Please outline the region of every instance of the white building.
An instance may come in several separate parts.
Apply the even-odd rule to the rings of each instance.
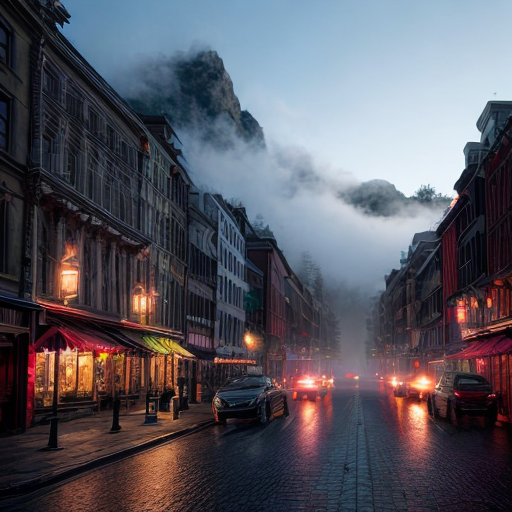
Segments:
[[[223,356],[233,356],[247,355],[244,344],[245,324],[245,317],[244,302],[248,287],[245,278],[245,241],[229,208],[220,195],[205,194],[204,206],[206,214],[211,218],[216,220],[218,226],[217,249],[218,264],[217,269],[217,290],[216,295],[217,309],[215,329],[215,345],[217,354]]]

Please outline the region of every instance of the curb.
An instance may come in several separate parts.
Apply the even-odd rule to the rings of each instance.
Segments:
[[[127,458],[143,451],[147,450],[174,439],[180,438],[207,428],[215,424],[215,420],[207,420],[190,426],[178,431],[168,433],[123,450],[112,453],[80,464],[72,468],[59,471],[41,476],[35,479],[4,488],[0,488],[0,501],[4,499],[16,497],[60,482],[86,472],[111,463]]]

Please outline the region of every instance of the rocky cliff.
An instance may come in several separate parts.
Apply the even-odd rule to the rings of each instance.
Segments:
[[[192,54],[178,54],[171,57],[162,57],[155,59],[149,59],[138,66],[138,85],[126,98],[129,104],[138,112],[150,115],[166,114],[176,129],[194,130],[197,136],[206,142],[223,148],[232,146],[238,139],[257,147],[265,147],[265,141],[262,128],[249,112],[241,109],[240,103],[234,92],[233,83],[225,68],[222,60],[215,51],[208,50]]]

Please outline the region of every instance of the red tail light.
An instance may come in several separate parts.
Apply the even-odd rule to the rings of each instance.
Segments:
[[[454,391],[454,395],[458,398],[460,399],[461,398],[461,394],[457,391]]]
[[[495,400],[497,398],[495,393],[490,393],[492,394],[489,394],[487,398],[493,400]]]

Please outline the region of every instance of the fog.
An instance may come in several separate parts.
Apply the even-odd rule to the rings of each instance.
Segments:
[[[244,203],[250,221],[262,216],[273,232],[277,242],[294,271],[299,273],[302,254],[307,251],[322,273],[326,294],[335,313],[340,319],[341,345],[343,356],[342,371],[364,371],[365,342],[368,338],[365,325],[369,298],[385,287],[384,277],[394,268],[399,268],[400,253],[408,249],[414,233],[429,230],[441,219],[442,211],[419,206],[396,211],[396,215],[389,217],[370,216],[345,203],[338,197],[338,193],[356,184],[356,178],[339,168],[337,180],[325,177],[333,172],[325,172],[327,165],[311,155],[303,148],[281,146],[277,141],[267,142],[267,151],[255,150],[243,143],[238,143],[234,148],[220,152],[197,141],[193,133],[183,132],[182,137],[192,179],[196,185],[221,194],[224,198]]]
[[[226,200],[244,204],[250,221],[260,218],[272,231],[289,264],[299,276],[302,254],[307,252],[322,272],[325,294],[334,312],[339,318],[344,367],[348,371],[360,371],[364,365],[365,343],[371,340],[365,326],[370,298],[385,288],[385,276],[394,268],[399,268],[401,251],[407,251],[415,233],[430,230],[442,218],[443,210],[426,207],[416,203],[404,205],[397,202],[395,196],[385,196],[389,191],[397,193],[393,186],[381,191],[377,186],[377,198],[385,204],[386,216],[371,214],[346,202],[360,182],[354,175],[323,160],[322,154],[313,154],[305,147],[286,145],[277,140],[265,140],[265,148],[242,141],[227,117],[201,118],[201,110],[188,102],[184,109],[191,120],[188,126],[174,126],[182,143],[188,171],[195,185],[211,192],[221,194]],[[153,106],[172,108],[180,103],[174,97],[178,89],[172,69],[174,58],[145,59],[130,71],[131,81],[119,76],[116,87],[125,97],[150,98]],[[428,176],[418,176],[418,188],[429,182]],[[379,168],[372,172],[378,177]]]

